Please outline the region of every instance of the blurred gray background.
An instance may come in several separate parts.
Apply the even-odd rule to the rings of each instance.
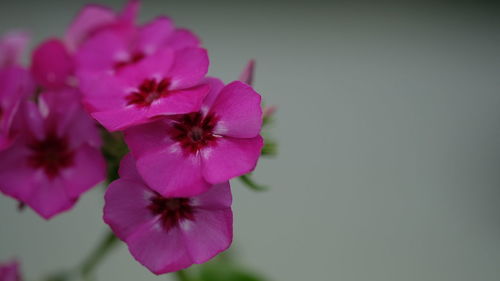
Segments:
[[[273,133],[280,142],[280,155],[277,159],[260,161],[255,179],[272,187],[268,193],[253,193],[234,181],[235,242],[234,250],[241,262],[274,280],[409,281],[496,281],[500,279],[500,9],[491,2],[401,2],[378,4],[368,2],[208,1],[173,1],[143,1],[141,20],[145,21],[159,14],[169,14],[181,26],[191,28],[200,35],[211,56],[211,73],[228,81],[236,78],[248,59],[257,59],[256,88],[269,104],[278,104],[277,123]],[[18,214],[14,200],[0,196],[0,260],[18,256],[27,279],[32,280],[55,269],[74,266],[87,254],[108,227],[101,221],[102,191],[96,189],[84,195],[73,211],[46,222],[29,210]],[[31,30],[36,44],[44,37],[61,35],[84,1],[4,1],[0,1],[0,33],[15,28]],[[166,280],[164,276],[156,277],[133,260],[123,245],[107,259],[98,270],[99,280]],[[123,1],[96,1],[117,8]]]

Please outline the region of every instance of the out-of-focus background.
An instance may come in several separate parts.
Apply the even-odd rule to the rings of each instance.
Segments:
[[[257,62],[255,86],[269,104],[278,104],[277,122],[273,133],[280,142],[279,158],[260,161],[255,179],[272,187],[268,193],[253,193],[234,181],[235,240],[233,252],[247,266],[274,280],[409,281],[500,281],[500,9],[492,2],[479,1],[461,2],[454,1],[374,3],[370,2],[208,1],[166,1],[143,1],[140,20],[144,21],[160,14],[168,14],[181,26],[193,29],[202,39],[211,56],[211,74],[229,81],[237,78],[248,59],[255,58]],[[101,221],[102,189],[96,189],[83,196],[74,210],[46,222],[29,210],[19,214],[14,200],[0,196],[0,261],[16,256],[21,260],[26,279],[32,280],[55,269],[74,266],[87,254],[108,227]],[[30,30],[36,43],[48,36],[60,36],[85,1],[4,1],[0,1],[0,34],[12,29]],[[166,280],[164,276],[156,277],[133,260],[123,245],[105,261],[97,272],[99,280]],[[119,9],[123,1],[96,1]]]

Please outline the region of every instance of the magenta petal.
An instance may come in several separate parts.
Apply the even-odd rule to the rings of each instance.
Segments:
[[[232,212],[230,208],[219,210],[206,210],[198,208],[195,217],[195,221],[186,221],[184,225],[181,224],[181,228],[183,233],[184,239],[193,262],[199,264],[207,261],[219,253],[227,249],[231,244],[233,236],[232,226],[233,220]]]
[[[169,120],[167,119],[162,119],[157,121],[137,126],[135,126],[125,130],[125,140],[135,158],[136,159],[140,158],[147,154],[154,153],[159,153],[167,147],[173,145],[174,142],[168,133],[170,129]]]
[[[135,160],[132,155],[129,153],[123,157],[120,163],[120,165],[118,173],[121,179],[124,179],[132,181],[136,181],[142,183],[143,181],[136,168],[136,165]]]
[[[226,181],[232,178],[246,174],[254,170],[260,155],[263,144],[263,139],[259,136],[249,139],[240,139],[227,137],[218,139],[215,146],[205,148],[202,152],[203,174],[206,180],[211,183],[218,183]]]
[[[44,172],[39,169],[35,175],[34,187],[30,196],[25,202],[26,203],[45,219],[49,219],[55,215],[71,208],[77,202],[77,198],[70,196],[65,188],[68,182],[60,178],[48,179]]]
[[[180,49],[188,47],[196,47],[200,45],[201,43],[200,39],[193,33],[189,30],[185,29],[176,29],[171,35],[165,43],[165,45],[169,47],[170,48],[176,49]]]
[[[195,197],[191,201],[193,206],[197,208],[202,208],[208,210],[223,210],[231,207],[232,201],[232,197],[229,182],[225,182],[213,185],[209,190]]]
[[[148,116],[147,118],[144,109],[138,109],[132,106],[130,106],[125,108],[112,111],[107,111],[97,112],[91,113],[92,118],[93,117],[102,125],[108,130],[113,132],[114,131],[123,130],[132,126],[142,124],[148,122]]]
[[[83,109],[79,100],[79,92],[73,88],[64,88],[54,91],[47,91],[40,94],[39,99],[39,105],[47,106],[47,110],[50,110],[50,116],[48,121],[56,130],[59,135],[68,135],[69,143],[74,147],[79,147],[82,143],[87,143],[95,147],[99,147],[101,144],[101,137],[96,123]]]
[[[217,98],[224,85],[223,81],[217,78],[209,77],[208,77],[204,79],[203,83],[209,84],[210,88],[209,93],[208,93],[203,102],[202,109],[202,111],[207,112],[213,104]]]
[[[114,12],[110,9],[106,7],[97,5],[87,5],[82,9],[73,21],[70,26],[66,33],[65,40],[68,45],[70,49],[74,50],[86,39],[93,34],[99,29],[103,27],[107,26],[111,24],[116,20],[116,16]]]
[[[59,88],[68,85],[68,80],[73,73],[74,69],[73,61],[64,44],[59,39],[49,39],[40,45],[34,52],[32,58],[33,62],[32,63],[31,69],[35,79],[41,86],[48,88]]]
[[[161,16],[155,19],[149,23],[141,27],[138,31],[136,42],[136,48],[149,55],[153,54],[165,45],[165,43],[174,31],[174,26],[172,20],[166,17]]]
[[[31,101],[26,101],[28,102],[23,103],[20,109],[22,116],[22,123],[19,129],[27,133],[31,134],[37,139],[42,139],[44,135],[44,129],[45,127],[42,115],[41,115],[38,107],[35,103]]]
[[[5,194],[24,202],[28,199],[33,189],[33,169],[28,165],[27,161],[19,161],[19,159],[25,159],[29,154],[29,150],[21,143],[16,143],[15,145],[0,153],[0,171],[0,190]]]
[[[126,240],[130,251],[136,260],[142,264],[155,274],[160,274],[177,271],[190,266],[193,262],[189,256],[184,244],[184,240],[180,232],[179,228],[174,228],[167,232],[165,232],[158,220],[153,220],[144,225]]]
[[[147,57],[136,64],[121,71],[118,76],[123,82],[131,87],[138,87],[145,79],[149,79],[153,78],[160,79],[166,78],[173,63],[174,59],[174,52],[170,49],[164,49],[153,55]]]
[[[69,196],[72,198],[76,198],[88,190],[94,187],[106,178],[106,163],[99,149],[91,147],[88,145],[82,145],[76,152],[73,166],[62,171],[61,172],[61,176],[65,179],[67,183],[65,187]]]
[[[106,73],[97,73],[85,72],[79,74],[80,86],[83,96],[83,101],[87,109],[92,112],[97,111],[103,111],[114,110],[125,107],[126,103],[125,98],[127,94],[127,85],[123,85],[122,81],[121,81],[114,76]]]
[[[257,136],[261,130],[262,122],[261,96],[257,93],[249,86],[239,81],[235,81],[225,86],[210,110],[218,116],[219,120],[214,130],[215,134],[240,138],[249,138]]]
[[[17,116],[20,105],[32,93],[34,86],[29,72],[24,69],[17,67],[8,67],[0,70],[0,147],[1,151],[10,145],[15,137],[15,135],[11,127],[16,116]]]
[[[80,71],[105,71],[112,70],[116,63],[128,59],[129,53],[129,39],[126,33],[119,33],[112,30],[107,30],[102,32],[101,32],[91,38],[84,43],[76,54],[75,59],[77,67]]]
[[[165,197],[187,197],[196,195],[208,190],[211,185],[204,180],[201,170],[201,159],[196,155],[186,155],[181,147],[177,143],[164,148],[163,150],[155,153],[148,153],[139,157],[135,157],[137,160],[137,168],[147,184],[153,189]]]
[[[189,113],[198,111],[201,107],[202,102],[209,90],[209,85],[200,85],[192,88],[181,90],[176,91],[163,98],[161,98],[154,102],[150,107],[147,115],[150,117],[161,115],[168,115]]]
[[[104,221],[112,228],[114,233],[122,240],[126,240],[137,228],[151,220],[153,217],[152,213],[147,209],[150,202],[149,198],[155,195],[153,192],[147,188],[144,184],[140,182],[122,179],[118,179],[110,184],[105,194]]]
[[[238,80],[243,82],[249,85],[252,85],[253,81],[254,74],[255,62],[254,60],[250,60],[247,65],[243,71],[240,75]]]
[[[209,62],[208,55],[206,50],[201,48],[186,48],[177,51],[175,55],[175,61],[171,69],[169,74],[172,80],[172,89],[179,89],[191,87],[199,83],[201,79],[205,76],[208,70]]]
[[[0,39],[0,68],[6,67],[18,64],[22,56],[24,50],[28,44],[29,38],[29,34],[22,32],[12,32]]]

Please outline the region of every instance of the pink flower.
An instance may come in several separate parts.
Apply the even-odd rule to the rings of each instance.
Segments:
[[[191,196],[199,194],[209,189],[212,184],[224,182],[234,177],[248,173],[254,169],[260,154],[263,143],[260,132],[262,122],[261,97],[249,86],[241,82],[233,82],[225,86],[220,80],[209,78],[208,82],[211,86],[211,90],[200,111],[183,115],[166,118],[147,124],[131,128],[125,131],[125,139],[137,163],[139,172],[150,187],[164,196]]]
[[[20,32],[12,32],[0,39],[0,68],[9,67],[9,66],[18,65],[21,58],[23,52],[29,41],[29,37],[26,33]]]
[[[133,158],[128,154],[122,161],[119,173],[121,178],[111,183],[105,195],[104,220],[118,237],[127,243],[130,251],[134,258],[155,274],[161,274],[180,270],[194,264],[204,263],[229,247],[232,241],[232,226],[231,195],[229,182],[215,185],[207,192],[195,197],[182,197],[166,198],[152,190],[145,184],[137,172]]]
[[[19,265],[17,261],[10,261],[12,262],[4,263],[0,263],[0,281],[22,281],[22,279],[21,275],[19,271]]]
[[[75,203],[80,195],[104,179],[106,172],[105,162],[100,152],[100,137],[99,132],[95,124],[82,109],[76,98],[75,90],[68,89],[58,92],[44,92],[39,99],[38,106],[33,102],[29,101],[24,103],[14,126],[18,134],[16,141],[10,148],[0,152],[0,191],[26,204],[32,208],[40,215],[46,219],[71,208]]]
[[[13,121],[18,111],[20,103],[32,93],[34,89],[34,85],[29,73],[25,70],[19,67],[12,66],[0,70],[0,151],[8,147],[15,138],[15,134],[12,132],[11,127]]]
[[[81,89],[84,95],[84,102],[94,118],[110,131],[121,130],[134,125],[150,122],[151,118],[163,115],[181,114],[199,110],[202,100],[208,94],[209,86],[205,84],[200,84],[208,69],[209,60],[206,50],[199,48],[187,48],[177,51],[167,49],[145,59],[133,67],[125,69],[117,75],[106,73],[88,73],[81,77]]]
[[[166,17],[159,17],[142,26],[126,29],[107,29],[100,32],[85,42],[78,51],[76,56],[77,66],[79,70],[86,71],[108,71],[117,72],[129,66],[133,66],[144,59],[166,48],[171,48],[176,50],[188,47],[197,47],[201,44],[199,40],[191,31],[184,29],[176,29],[172,20]]]

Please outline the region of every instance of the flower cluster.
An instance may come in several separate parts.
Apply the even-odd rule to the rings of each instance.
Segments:
[[[103,147],[102,135],[121,134],[130,152],[121,159],[118,179],[110,183],[105,195],[104,219],[118,238],[126,242],[133,257],[155,274],[167,273],[205,262],[229,247],[232,241],[232,216],[229,180],[253,171],[261,154],[264,143],[260,134],[264,116],[261,106],[261,96],[250,86],[253,74],[253,61],[236,81],[226,84],[217,78],[207,76],[209,57],[197,36],[189,30],[176,27],[171,19],[161,16],[143,24],[136,24],[139,2],[131,0],[119,14],[106,7],[94,5],[84,7],[70,25],[64,37],[47,39],[32,52],[30,68],[22,68],[19,58],[27,42],[27,36],[21,33],[9,34],[0,43],[0,191],[26,205],[47,219],[73,207],[80,195],[106,179],[106,161],[101,151],[110,147]],[[119,159],[107,159],[108,164]]]

